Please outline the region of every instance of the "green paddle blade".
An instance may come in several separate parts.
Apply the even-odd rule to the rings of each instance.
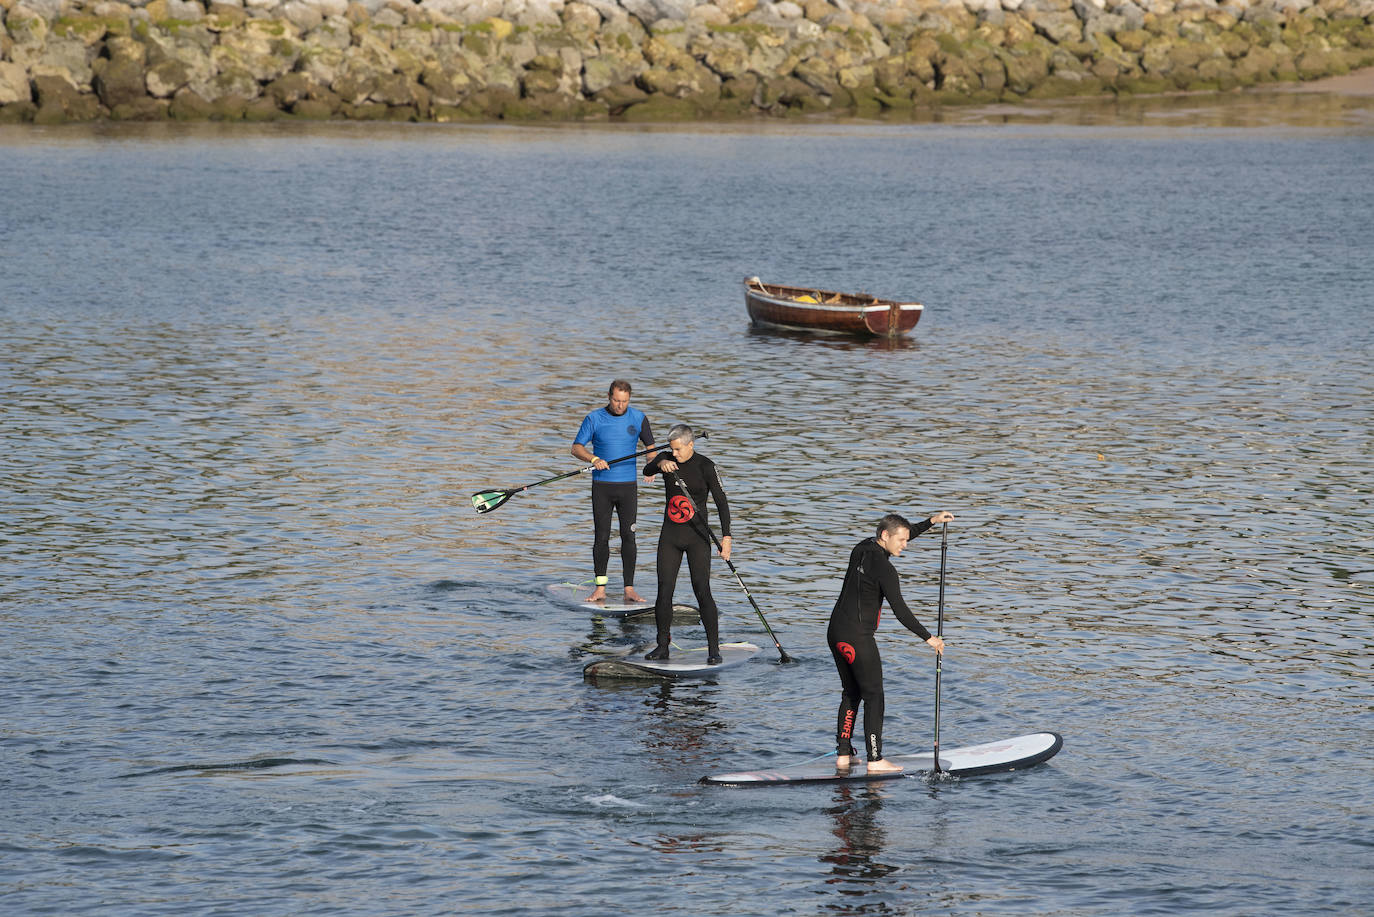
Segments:
[[[474,493],[471,498],[471,502],[478,513],[487,513],[492,511],[507,502],[513,495],[513,491],[503,490],[493,490]]]

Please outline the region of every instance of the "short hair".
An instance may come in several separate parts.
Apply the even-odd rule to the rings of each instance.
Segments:
[[[617,391],[622,391],[628,394],[632,394],[631,382],[621,379],[615,379],[610,384],[608,391],[608,397]]]
[[[882,517],[879,521],[875,533],[875,537],[881,537],[884,532],[891,534],[898,528],[906,528],[909,534],[913,530],[913,526],[906,518],[899,514],[894,512],[890,512]]]
[[[695,436],[691,427],[686,424],[680,423],[672,426],[669,430],[667,436],[667,442],[671,443],[675,441],[682,440],[689,444],[694,443]]]

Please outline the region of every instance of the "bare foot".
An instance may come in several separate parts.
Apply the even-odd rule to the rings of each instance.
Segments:
[[[594,602],[604,601],[606,597],[606,592],[604,586],[597,586],[592,594],[583,601]]]
[[[837,771],[848,772],[851,767],[851,756],[845,755],[836,757],[836,767]]]
[[[627,586],[624,591],[624,597],[627,602],[640,603],[645,601],[641,595],[637,592],[633,586]]]
[[[867,774],[878,774],[899,773],[905,769],[901,766],[892,764],[885,759],[879,759],[875,760],[870,760],[867,765]]]

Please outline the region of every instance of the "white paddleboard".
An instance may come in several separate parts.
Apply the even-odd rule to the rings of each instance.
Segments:
[[[578,608],[615,616],[626,616],[653,612],[654,602],[652,596],[641,602],[624,602],[623,597],[623,587],[617,586],[613,587],[608,586],[606,599],[598,602],[590,602],[585,599],[595,590],[594,583],[579,583],[561,582],[547,586],[548,593],[558,601]]]
[[[707,775],[699,783],[728,786],[772,786],[820,783],[866,782],[894,779],[933,771],[933,752],[886,756],[889,761],[904,768],[903,772],[868,775],[865,764],[857,763],[845,772],[837,770],[832,756],[774,769]],[[1062,736],[1052,732],[1041,732],[978,745],[940,750],[941,769],[954,776],[962,777],[1024,769],[1049,760],[1062,749]]]
[[[707,664],[708,649],[704,647],[682,650],[672,647],[670,658],[665,661],[652,661],[644,659],[642,650],[625,657],[593,661],[584,667],[584,676],[594,678],[618,678],[663,679],[705,677],[748,661],[760,652],[760,648],[751,642],[723,643],[719,648],[723,662],[715,664]]]

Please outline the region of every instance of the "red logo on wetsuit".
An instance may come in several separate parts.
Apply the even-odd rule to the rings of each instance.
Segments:
[[[837,648],[848,663],[853,664],[856,657],[856,652],[853,646],[845,642],[841,641],[836,644]]]
[[[679,494],[670,498],[667,505],[666,514],[670,521],[677,523],[689,522],[695,516],[695,508],[689,497]]]

